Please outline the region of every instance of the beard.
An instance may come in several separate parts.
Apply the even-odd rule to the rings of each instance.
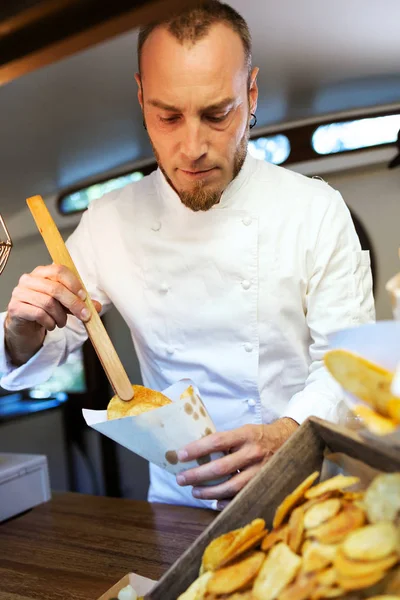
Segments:
[[[162,165],[159,155],[150,138],[151,143],[156,160],[160,169],[168,182],[178,195],[181,201],[186,207],[195,212],[200,211],[208,211],[215,205],[219,203],[222,194],[225,189],[209,189],[200,181],[196,182],[190,191],[176,189]],[[246,130],[235,152],[234,158],[232,182],[237,177],[244,163],[247,152],[249,136],[249,131],[247,127]]]

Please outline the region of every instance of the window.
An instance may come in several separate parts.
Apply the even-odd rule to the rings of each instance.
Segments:
[[[144,177],[144,173],[141,171],[134,171],[134,172],[100,182],[64,195],[60,198],[59,205],[59,209],[61,213],[66,215],[85,210],[92,201],[113,190],[121,188],[132,182],[138,181]]]
[[[312,146],[316,153],[324,155],[365,148],[379,145],[392,143],[396,141],[398,132],[400,129],[400,114],[395,115],[390,115],[359,119],[353,121],[334,123],[318,127],[315,131],[312,137]]]
[[[281,164],[286,161],[289,156],[291,149],[289,140],[286,135],[280,134],[268,137],[260,137],[249,141],[249,153],[254,157],[275,164]]]

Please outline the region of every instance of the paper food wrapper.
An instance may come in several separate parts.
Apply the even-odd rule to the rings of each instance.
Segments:
[[[379,321],[375,323],[371,323],[338,331],[328,336],[328,340],[330,349],[344,349],[355,353],[391,371],[395,371],[400,362],[400,321]],[[383,436],[376,436],[360,424],[359,433],[364,437],[375,442],[400,447],[400,427],[394,432],[389,435]],[[343,390],[344,399],[348,407],[351,409],[357,404],[364,404],[366,403],[345,390]]]
[[[393,317],[395,320],[400,322],[400,273],[398,273],[388,281],[386,285],[386,289],[389,294],[392,306]],[[396,367],[394,378],[392,384],[392,393],[396,396],[400,396],[400,361]],[[399,250],[399,257],[400,255],[400,248]]]
[[[157,582],[153,580],[143,577],[134,573],[129,573],[117,583],[97,600],[113,600],[114,598],[118,598],[118,594],[120,593],[122,589],[129,585],[134,589],[139,597],[144,596],[150,592]]]
[[[189,379],[183,379],[161,392],[171,400],[171,404],[134,416],[125,417],[120,419],[107,420],[107,411],[83,409],[83,414],[86,424],[152,463],[175,475],[185,470],[197,467],[210,461],[225,456],[220,452],[213,453],[197,460],[183,463],[178,462],[177,453],[179,449],[188,444],[217,431],[203,403],[196,385]],[[220,479],[203,483],[203,485],[215,485],[227,479]]]

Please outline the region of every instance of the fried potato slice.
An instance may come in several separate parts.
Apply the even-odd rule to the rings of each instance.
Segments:
[[[382,416],[372,408],[368,406],[360,404],[352,406],[352,411],[362,422],[369,431],[375,435],[380,436],[388,435],[394,432],[398,428],[398,424],[393,420],[391,418]]]
[[[291,582],[295,577],[301,565],[302,560],[299,556],[292,552],[288,546],[281,541],[271,549],[258,574],[253,585],[252,596],[253,600],[274,600]]]
[[[370,522],[375,523],[382,521],[394,521],[400,516],[400,473],[384,473],[375,477],[365,493],[363,502],[366,509],[367,515]]]
[[[274,529],[280,526],[292,508],[293,508],[304,498],[305,494],[309,489],[320,474],[319,471],[315,471],[315,472],[308,476],[292,493],[285,497],[281,504],[277,508],[273,522],[273,527]]]
[[[256,519],[244,527],[226,533],[211,541],[203,553],[202,562],[202,570],[205,571],[215,570],[242,554],[246,551],[256,546],[266,535],[265,522],[263,519]]]
[[[234,562],[230,566],[222,568],[213,572],[212,576],[209,580],[207,586],[207,591],[216,595],[230,594],[241,590],[251,584],[260,570],[263,563],[266,559],[265,553],[261,552],[254,552],[242,560]]]
[[[261,545],[261,549],[266,553],[270,548],[276,544],[281,541],[287,544],[288,542],[289,527],[287,523],[285,526],[281,526],[276,529],[274,529],[265,536],[263,540]]]
[[[346,504],[341,512],[327,522],[315,528],[306,531],[306,536],[314,538],[324,544],[334,544],[340,542],[351,532],[363,526],[365,522],[365,512],[359,507],[352,504]]]
[[[206,593],[207,586],[208,582],[212,575],[211,571],[202,575],[194,581],[184,593],[179,596],[177,600],[204,600]]]
[[[334,491],[338,490],[341,491],[355,484],[361,482],[359,478],[355,476],[346,476],[339,474],[318,484],[307,491],[306,490],[305,497],[308,499],[316,498],[330,491]]]
[[[373,571],[385,571],[391,568],[398,562],[399,558],[397,554],[393,553],[379,560],[353,560],[346,557],[341,549],[339,549],[336,554],[333,561],[334,567],[339,574],[344,577],[349,577],[353,576],[357,577],[361,577]]]
[[[172,403],[172,401],[161,393],[157,391],[150,389],[140,385],[133,385],[134,397],[129,401],[123,401],[116,395],[111,398],[107,407],[107,420],[117,419],[130,416],[136,416],[143,413]]]
[[[334,558],[338,548],[338,545],[333,545],[323,544],[316,542],[309,541],[306,547],[303,546],[303,556],[302,571],[306,573],[313,572],[313,571],[318,572],[324,569],[328,566],[333,563]]]
[[[371,571],[371,572],[361,577],[343,577],[338,572],[338,583],[341,588],[347,591],[356,590],[367,588],[375,584],[381,580],[386,575],[386,571]]]
[[[374,363],[352,352],[341,349],[335,349],[327,352],[324,357],[324,362],[327,368],[333,376],[342,386],[346,390],[362,400],[375,409],[383,416],[397,418],[400,405],[400,398],[395,398],[391,392],[391,386],[393,378],[393,373]]]
[[[332,498],[315,504],[309,509],[305,512],[304,517],[304,525],[305,529],[310,529],[318,526],[332,518],[338,513],[342,506],[341,501],[337,498]]]
[[[317,584],[316,575],[309,576],[302,574],[300,574],[293,583],[288,586],[278,597],[278,600],[308,600],[312,591],[316,588]]]
[[[347,558],[355,560],[366,560],[371,561],[383,559],[394,553],[398,549],[399,541],[399,532],[395,525],[390,521],[381,521],[381,522],[363,527],[349,534],[341,546],[343,553]]]
[[[328,587],[332,587],[336,585],[337,583],[337,574],[335,568],[331,567],[329,568],[324,570],[316,574],[316,578],[319,585],[321,586]]]
[[[289,521],[288,526],[288,539],[287,543],[290,548],[293,552],[297,553],[301,545],[303,539],[304,525],[304,516],[303,511],[301,505],[292,511]]]
[[[390,595],[386,595],[380,595],[371,597],[369,600],[399,600],[399,596]]]
[[[310,600],[318,600],[338,597],[342,596],[346,593],[342,588],[338,587],[331,587],[319,586],[311,593]]]

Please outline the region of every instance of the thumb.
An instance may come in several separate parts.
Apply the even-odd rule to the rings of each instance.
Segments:
[[[102,309],[102,304],[99,302],[95,300],[92,300],[92,301],[97,312],[100,313]]]

